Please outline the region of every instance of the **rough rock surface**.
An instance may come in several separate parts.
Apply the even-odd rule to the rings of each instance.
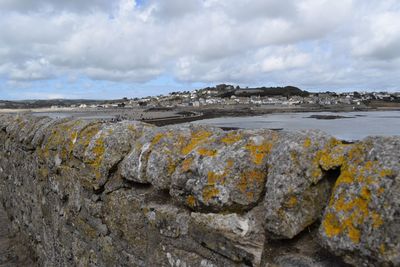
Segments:
[[[352,144],[345,144],[319,131],[290,133],[261,130],[246,130],[224,131],[217,128],[195,125],[183,125],[156,127],[144,123],[129,121],[114,123],[95,120],[53,119],[42,117],[0,115],[0,202],[8,217],[7,229],[12,229],[34,253],[38,266],[242,266],[345,266],[343,260],[354,265],[396,266],[400,264],[399,231],[400,227],[399,188],[399,138],[371,138]],[[4,254],[0,245],[0,256]]]
[[[172,177],[171,195],[176,197],[191,208],[215,211],[234,210],[238,211],[248,209],[256,205],[262,197],[267,176],[267,167],[266,162],[270,151],[278,138],[278,133],[271,131],[234,131],[222,133],[213,133],[209,130],[198,134],[198,132],[189,145],[191,152],[186,154],[182,164],[177,168]],[[201,138],[208,139],[200,144],[197,143],[196,138]]]
[[[274,147],[268,160],[268,178],[266,184],[266,191],[264,203],[266,214],[266,229],[277,237],[286,238],[292,238],[314,222],[315,222],[322,212],[328,199],[332,185],[328,179],[329,175],[322,169],[319,162],[321,157],[331,152],[332,148],[341,142],[318,131],[309,131],[293,134],[283,133]]]
[[[400,266],[400,260],[400,141],[400,137],[395,138],[368,138],[361,143],[342,149],[343,155],[335,155],[341,168],[340,175],[335,185],[328,207],[326,208],[320,231],[324,244],[337,254],[343,256],[347,262],[357,265],[385,265]]]

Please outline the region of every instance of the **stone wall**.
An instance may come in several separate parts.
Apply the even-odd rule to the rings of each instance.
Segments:
[[[343,265],[400,266],[400,137],[372,137],[353,144],[347,144],[318,131],[291,133],[262,130],[244,130],[226,131],[216,128],[194,125],[157,127],[134,121],[108,122],[65,119],[54,120],[42,117],[1,115],[0,121],[0,203],[4,206],[14,229],[18,229],[33,250],[40,266],[307,266],[338,266]]]

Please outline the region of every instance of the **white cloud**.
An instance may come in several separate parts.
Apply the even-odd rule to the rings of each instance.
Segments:
[[[353,51],[354,55],[371,57],[379,59],[388,60],[395,59],[400,57],[400,10],[396,12],[385,12],[372,15],[364,20],[365,23],[364,30],[361,34],[353,38]]]
[[[59,0],[53,1],[0,0],[0,76],[9,81],[25,81],[68,76],[86,76],[95,80],[146,82],[162,75],[171,76],[180,81],[197,82],[277,83],[303,85],[310,87],[338,85],[368,85],[368,77],[374,72],[374,80],[391,85],[400,81],[398,68],[400,55],[400,8],[397,0],[344,0],[340,1],[320,0],[164,0],[148,0],[139,5],[132,0],[108,1],[104,0],[74,1]]]

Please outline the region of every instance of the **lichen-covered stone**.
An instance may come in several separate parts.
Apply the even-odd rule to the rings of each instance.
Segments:
[[[268,155],[278,138],[278,133],[266,130],[239,131],[220,133],[210,136],[208,140],[198,146],[185,156],[185,158],[176,170],[172,178],[171,194],[175,196],[192,209],[202,209],[215,211],[228,210],[245,210],[255,205],[262,196],[264,191],[267,174],[267,161]]]
[[[171,177],[174,172],[177,165],[182,161],[183,157],[189,153],[199,145],[207,140],[213,134],[221,131],[220,129],[194,125],[186,125],[181,127],[171,126],[159,128],[145,128],[142,135],[134,144],[131,151],[122,163],[122,176],[129,180],[140,183],[152,183],[156,188],[163,189],[169,189],[171,181]]]
[[[320,229],[320,233],[323,243],[333,252],[344,257],[347,262],[357,265],[372,265],[395,266],[400,265],[400,222],[399,218],[400,210],[400,153],[400,137],[382,138],[368,138],[361,142],[352,146],[344,155],[339,177],[336,183],[328,206],[325,211]]]
[[[6,129],[9,134],[16,137],[17,140],[25,146],[30,149],[35,149],[37,145],[32,143],[32,141],[37,131],[49,123],[54,120],[47,117],[31,117],[21,116],[14,119],[12,124],[8,125]]]
[[[149,154],[148,161],[146,167],[146,174],[147,180],[157,188],[162,189],[169,190],[171,186],[171,178],[178,166],[180,166],[185,156],[202,143],[207,141],[208,138],[221,131],[218,129],[213,129],[201,126],[193,125],[187,126],[170,126],[161,128],[157,131],[152,141],[152,148]]]
[[[68,120],[64,119],[62,120],[57,120],[54,124],[50,124],[46,123],[44,128],[39,128],[34,137],[32,142],[37,143],[35,142],[41,143],[41,147],[37,150],[38,154],[40,160],[47,163],[51,168],[58,168],[64,161],[64,163],[71,158],[75,142],[79,132],[85,128],[89,123],[88,121],[78,120]]]
[[[138,122],[85,121],[68,118],[55,120],[24,115],[0,115],[0,202],[11,220],[11,225],[34,251],[40,266],[202,266],[206,267],[233,266],[341,266],[343,258],[353,265],[399,266],[399,138],[372,138],[353,144],[344,144],[322,133],[314,131],[299,133],[272,132],[267,130],[238,130],[225,132],[217,128],[195,125],[181,125],[157,127]],[[318,220],[335,181],[340,174],[321,225]]]
[[[133,122],[124,121],[116,123],[104,125],[93,137],[88,144],[83,157],[83,161],[92,171],[92,176],[89,172],[86,177],[82,177],[85,179],[92,185],[94,189],[98,189],[106,183],[109,178],[110,171],[114,169],[119,162],[123,160],[125,156],[131,149],[131,147],[137,137],[142,135],[144,124]]]
[[[266,190],[264,204],[266,212],[266,229],[272,233],[275,237],[282,238],[292,238],[308,226],[315,222],[321,214],[329,196],[331,185],[320,166],[320,159],[329,154],[331,149],[340,142],[332,138],[321,132],[315,131],[305,131],[296,133],[283,133],[270,153],[268,160],[268,178],[266,184]]]

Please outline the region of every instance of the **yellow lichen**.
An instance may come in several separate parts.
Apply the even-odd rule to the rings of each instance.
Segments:
[[[170,176],[174,173],[176,168],[176,164],[174,160],[170,157],[168,157],[168,163],[167,170],[168,176]]]
[[[270,152],[272,148],[272,144],[268,142],[264,142],[260,145],[257,145],[252,142],[251,142],[244,147],[249,151],[253,161],[256,165],[261,165],[263,162],[265,158]]]
[[[194,208],[196,204],[196,200],[194,196],[193,195],[189,195],[186,199],[186,201],[187,205],[193,208],[193,206]]]
[[[309,148],[311,145],[311,139],[310,138],[306,138],[303,143],[304,148]]]
[[[186,158],[182,163],[182,165],[181,169],[183,173],[186,172],[188,172],[190,170],[193,160],[193,158],[189,157],[190,158]]]
[[[211,132],[203,130],[200,131],[192,133],[191,139],[188,144],[181,149],[181,153],[184,155],[186,155],[190,153],[193,150],[200,144],[202,143],[209,138],[212,134]]]
[[[241,174],[241,178],[237,186],[242,193],[246,194],[247,198],[251,200],[255,197],[255,191],[258,191],[260,187],[264,185],[265,178],[266,174],[260,170],[248,170],[250,171],[246,171]]]
[[[385,244],[382,243],[379,247],[379,250],[381,254],[385,254],[386,250]]]
[[[203,156],[214,157],[217,153],[217,151],[216,150],[212,150],[208,149],[201,147],[203,148],[200,148],[196,151],[200,154],[199,155]]]
[[[298,202],[297,197],[295,196],[291,196],[287,201],[286,203],[285,203],[288,208],[292,208],[296,206]]]
[[[203,190],[203,194],[202,194],[204,202],[208,202],[212,199],[216,197],[217,197],[220,192],[220,190],[219,189],[214,187],[215,186],[206,186]]]
[[[372,200],[372,190],[378,194],[384,190],[381,188],[375,189],[375,180],[380,170],[377,165],[379,163],[375,161],[368,161],[363,164],[351,165],[347,163],[342,166],[341,174],[336,183],[334,191],[337,191],[338,186],[344,186],[338,194],[332,196],[329,205],[337,214],[341,214],[340,218],[336,217],[334,221],[331,215],[327,214],[323,223],[327,236],[330,237],[340,234],[346,234],[351,241],[358,244],[360,241],[361,235],[359,227],[362,227],[365,223],[372,225],[373,228],[378,228],[382,226],[384,222],[380,214],[370,209],[370,205]],[[351,194],[350,196],[344,191],[347,186],[355,186],[359,188],[359,191],[355,194]],[[359,157],[359,148],[353,151],[355,151]]]
[[[326,234],[329,238],[331,238],[340,234],[341,232],[341,226],[339,221],[335,214],[331,213],[327,213],[323,222],[323,226]]]
[[[379,175],[382,177],[387,177],[392,176],[394,175],[393,170],[389,169],[383,169],[379,171]]]
[[[228,159],[230,160],[227,160],[226,165],[223,171],[218,173],[217,173],[213,171],[209,171],[208,174],[207,179],[208,177],[208,181],[207,185],[214,185],[219,184],[221,185],[225,183],[226,178],[229,174],[231,172],[231,168],[233,165],[234,164],[232,159]]]
[[[101,178],[100,167],[103,160],[105,151],[104,137],[102,134],[101,136],[97,138],[95,142],[93,148],[92,146],[91,151],[93,154],[93,158],[91,158],[88,162],[95,170],[95,174],[97,179]]]
[[[94,124],[96,125],[92,125],[86,128],[81,132],[79,134],[77,138],[76,145],[79,145],[83,147],[83,150],[85,150],[88,146],[93,137],[99,132],[100,125],[98,124]]]
[[[243,138],[241,133],[236,132],[232,131],[225,135],[220,141],[226,144],[230,145],[239,141]]]
[[[223,184],[225,181],[225,173],[218,174],[212,171],[209,171],[207,176],[208,180],[208,183],[206,184],[210,185]]]
[[[348,167],[350,168],[344,168],[346,169],[342,170],[341,174],[338,179],[336,183],[339,184],[344,184],[342,183],[350,184],[354,182],[355,170],[353,167]]]
[[[333,148],[325,148],[319,152],[319,163],[321,167],[325,170],[330,170],[339,167],[344,164],[345,160],[344,151],[345,145],[340,145]]]
[[[159,142],[164,135],[161,133],[159,133],[155,135],[151,142],[151,146],[153,146],[157,144],[158,142],[159,144]]]
[[[348,228],[348,237],[355,243],[359,243],[360,241],[360,231],[356,228],[351,225],[351,226],[346,227]]]
[[[381,215],[375,212],[372,212],[371,216],[374,229],[375,228],[379,228],[384,223],[382,218]]]

